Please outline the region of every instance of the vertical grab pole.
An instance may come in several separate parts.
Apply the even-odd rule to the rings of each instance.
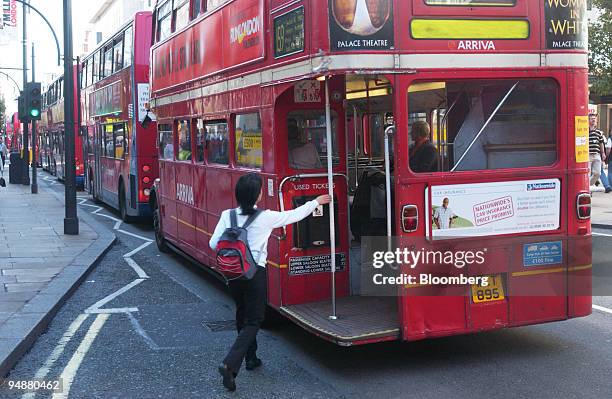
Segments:
[[[389,149],[390,141],[389,136],[393,134],[395,130],[395,126],[390,126],[385,129],[384,135],[385,155],[385,163],[386,197],[386,205],[387,227],[387,237],[390,238],[392,234],[391,203],[391,185],[390,160],[390,147]]]
[[[332,313],[328,318],[332,320],[337,320],[336,309],[336,290],[335,283],[336,261],[335,255],[336,251],[335,234],[335,221],[334,206],[335,204],[333,192],[333,157],[332,138],[331,115],[329,92],[329,77],[325,76],[325,97],[327,150],[327,168],[328,192],[331,197],[331,201],[329,205],[330,213],[329,221],[330,241],[331,278]]]

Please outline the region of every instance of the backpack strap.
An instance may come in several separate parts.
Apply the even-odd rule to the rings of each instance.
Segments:
[[[256,209],[254,214],[250,215],[242,227],[243,229],[247,229],[255,220],[261,213],[262,211],[258,209]]]
[[[231,208],[230,213],[231,228],[236,228],[237,226],[237,221],[236,210]]]

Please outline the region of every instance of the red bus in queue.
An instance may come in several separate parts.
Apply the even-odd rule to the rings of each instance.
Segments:
[[[124,221],[134,217],[150,216],[149,193],[155,179],[158,175],[157,154],[155,143],[156,127],[154,114],[147,112],[149,95],[149,56],[151,40],[151,12],[140,12],[116,33],[83,60],[81,66],[82,106],[83,122],[86,126],[87,186],[95,198],[119,210]]]
[[[332,160],[335,241],[330,240],[330,206],[318,211],[306,220],[275,232],[269,242],[268,304],[310,332],[343,346],[391,340],[414,340],[569,319],[591,314],[591,241],[587,133],[587,66],[583,2],[564,8],[554,2],[427,0],[423,1],[247,0],[192,2],[159,1],[154,13],[155,34],[151,63],[151,106],[157,116],[160,176],[151,195],[157,244],[161,248],[175,247],[208,267],[216,263],[207,243],[223,210],[236,205],[233,190],[238,177],[249,171],[258,171],[264,179],[263,209],[288,210],[328,191],[328,156]],[[392,245],[390,257],[401,273],[393,281],[377,271],[381,258],[368,250],[379,236]],[[432,260],[415,268],[397,258],[405,251],[434,253]],[[556,29],[563,19],[574,19],[578,30]],[[430,150],[426,167],[422,163],[421,145]],[[335,270],[331,270],[331,243],[335,243]],[[376,288],[387,281],[383,295]],[[331,135],[332,154],[326,150]]]
[[[57,176],[58,180],[64,181],[66,176],[64,112],[64,100],[65,96],[64,89],[64,76],[62,75],[47,87],[47,89],[43,96],[44,103],[41,118],[40,137],[42,161],[43,169],[47,170],[52,174]],[[76,181],[76,185],[79,189],[84,187],[84,176],[83,139],[78,127],[78,123],[75,123],[74,134]],[[78,111],[79,105],[77,99],[77,95],[78,91],[75,84],[74,97],[74,108],[75,116],[78,116]],[[77,82],[78,76],[76,64],[73,68],[74,77],[74,81]]]

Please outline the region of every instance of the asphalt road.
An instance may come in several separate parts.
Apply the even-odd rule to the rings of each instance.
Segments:
[[[59,312],[47,330],[7,377],[13,381],[30,380],[36,376],[49,380],[61,378],[70,398],[469,398],[612,398],[612,314],[598,309],[589,317],[556,323],[411,343],[397,342],[350,348],[341,348],[321,340],[288,322],[259,332],[260,353],[265,365],[254,372],[242,371],[237,381],[238,392],[228,394],[220,383],[216,368],[234,337],[232,300],[219,281],[178,256],[158,253],[151,229],[145,225],[116,223],[117,214],[107,208],[99,209],[83,198],[79,212],[96,212],[109,229],[114,229],[119,241]],[[612,230],[598,230],[594,242],[594,268],[604,274],[611,265]],[[32,398],[22,392],[4,389],[0,391],[1,398]],[[612,310],[612,297],[594,297],[595,304]],[[49,391],[38,391],[36,398],[53,397]]]

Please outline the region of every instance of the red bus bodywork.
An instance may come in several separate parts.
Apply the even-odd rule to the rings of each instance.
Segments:
[[[151,29],[151,12],[140,12],[118,32],[81,62],[81,79],[82,85],[81,107],[83,127],[86,132],[87,186],[95,198],[119,210],[124,218],[150,216],[149,201],[149,191],[158,175],[157,154],[155,143],[156,126],[153,114],[147,115],[146,109],[149,96],[149,60]],[[113,69],[105,72],[103,63],[99,62],[107,51],[112,51]],[[125,51],[121,65],[114,64],[121,55],[120,49]],[[94,72],[94,66],[101,69]],[[146,116],[145,127],[142,123]],[[133,50],[128,54],[128,47]]]
[[[40,136],[39,143],[43,143],[40,151],[43,168],[56,176],[59,180],[64,181],[66,176],[64,110],[64,78],[62,74],[59,78],[49,85],[45,93],[43,94],[44,102],[41,118],[39,134]],[[74,145],[75,151],[76,185],[80,188],[84,188],[84,164],[82,148],[83,148],[83,139],[78,127],[78,123],[75,121],[74,135],[75,139]],[[78,100],[76,83],[78,80],[78,68],[75,64],[73,68],[73,78],[75,83],[75,87],[73,95],[74,100],[74,111],[75,119],[78,115]]]
[[[307,248],[295,244],[302,232],[296,225],[274,231],[268,245],[268,304],[313,333],[344,346],[399,339],[413,340],[555,321],[591,314],[591,254],[587,164],[584,158],[584,123],[587,112],[587,56],[583,48],[553,48],[556,39],[547,37],[547,2],[516,1],[506,6],[474,5],[469,7],[430,5],[422,1],[378,1],[370,11],[370,25],[351,27],[350,10],[337,1],[233,0],[209,11],[190,10],[195,19],[152,46],[151,65],[151,105],[158,119],[160,146],[160,175],[151,197],[159,246],[170,244],[208,267],[215,265],[215,255],[207,244],[223,210],[236,205],[233,190],[238,177],[254,169],[265,179],[260,207],[274,210],[291,209],[303,200],[327,192],[327,170],[301,172],[288,164],[288,119],[317,111],[316,118],[304,119],[304,129],[316,129],[325,106],[325,86],[314,79],[328,75],[330,106],[335,125],[337,153],[334,157],[337,251],[344,258],[335,274],[338,321],[329,321],[332,275],[320,257],[329,254],[329,244]],[[488,248],[487,263],[461,271],[468,276],[498,276],[506,296],[480,302],[469,284],[433,287],[427,284],[400,284],[392,298],[357,296],[360,264],[351,253],[350,213],[359,169],[372,166],[383,168],[373,157],[374,144],[363,144],[383,117],[393,119],[392,232],[405,247],[419,243],[435,243],[450,249]],[[548,124],[552,142],[528,142],[524,145],[482,145],[494,155],[485,161],[502,164],[522,157],[536,166],[478,168],[446,173],[414,173],[409,167],[409,125],[417,118],[447,126],[432,132],[432,140],[439,144],[453,127],[466,123],[475,98],[491,117],[501,109],[500,123],[515,118],[517,109],[523,109],[525,122]],[[469,193],[484,188],[490,191],[497,183],[511,187],[526,185],[528,190],[551,189],[551,223],[484,234],[475,227],[491,225],[489,220],[478,219],[469,234],[449,240],[437,240],[432,218],[439,194],[454,189]],[[208,151],[216,139],[201,143],[200,126],[219,125],[226,130],[227,162],[180,155],[198,153],[200,143]],[[530,114],[510,95],[515,88],[523,95],[538,85],[545,87],[552,100],[537,105],[553,111],[543,116]],[[244,115],[259,114],[258,136],[247,145],[243,140],[247,128],[236,121]],[[503,28],[489,28],[497,37],[475,39],[468,35],[479,34],[469,21],[490,21]],[[177,25],[173,12],[168,26],[161,6],[155,11],[156,37]],[[387,35],[366,41],[357,32],[379,30],[382,22]],[[437,38],[439,23],[456,27],[451,38]],[[287,46],[286,30],[303,29],[304,36]],[[245,157],[255,148],[256,167],[243,167]],[[544,254],[552,245],[563,254],[532,259],[534,253]],[[443,116],[455,107],[464,113],[464,120]],[[434,120],[435,99],[446,108]],[[545,164],[536,163],[538,151],[551,160]],[[205,131],[217,138],[218,126]],[[521,211],[520,206],[511,205],[513,214]],[[466,84],[466,95],[457,87]],[[183,141],[186,126],[190,139]],[[462,198],[449,195],[456,204]],[[515,102],[505,107],[506,97]]]

